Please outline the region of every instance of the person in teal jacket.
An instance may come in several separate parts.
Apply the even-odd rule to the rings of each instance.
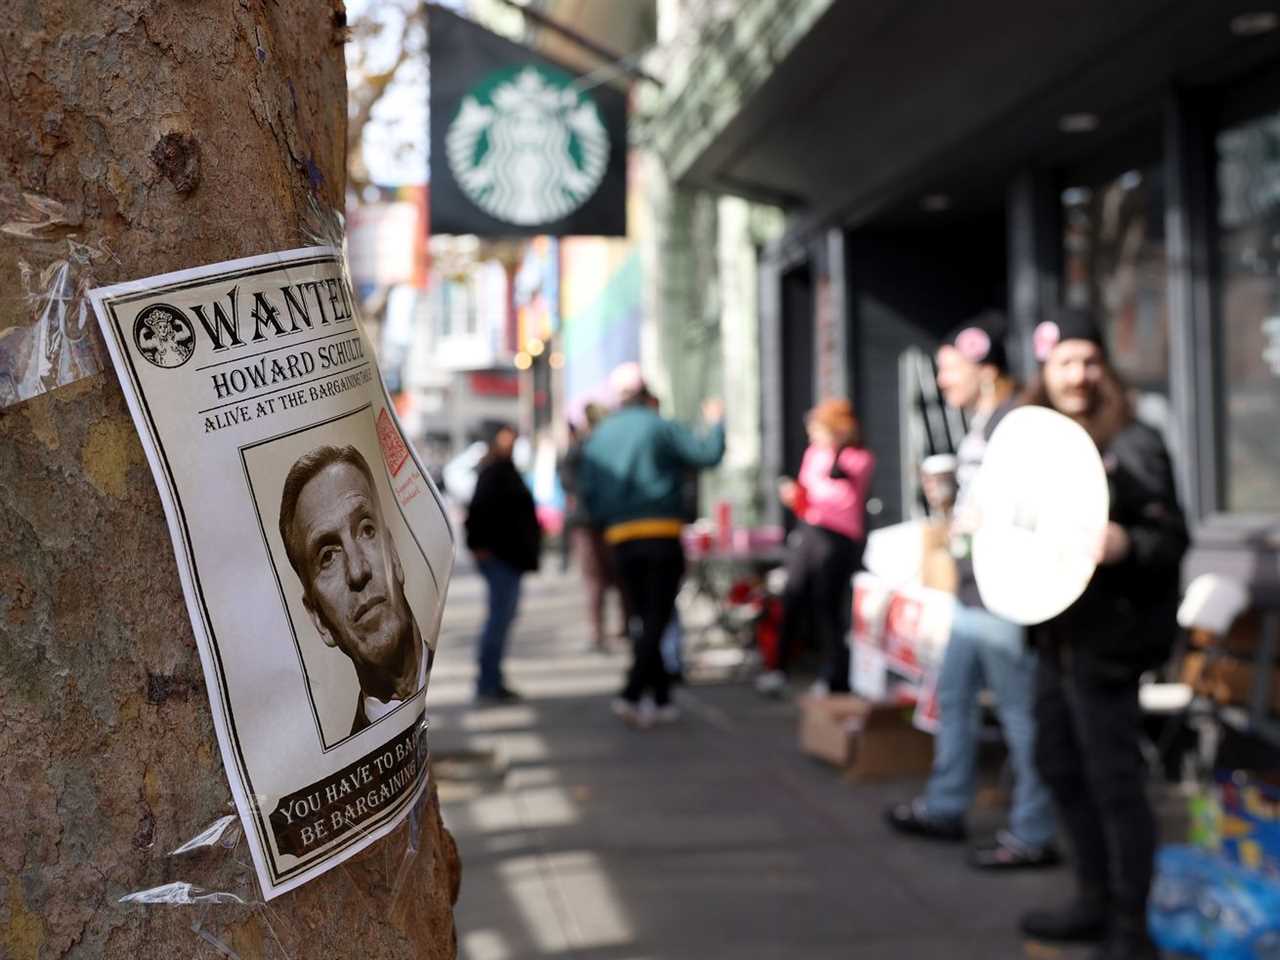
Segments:
[[[581,495],[591,522],[604,531],[604,539],[614,553],[618,578],[632,616],[628,628],[634,657],[622,693],[614,703],[614,712],[632,725],[647,726],[653,722],[674,720],[678,714],[670,702],[670,682],[661,654],[661,639],[671,619],[685,564],[680,536],[684,523],[683,484],[689,470],[716,466],[724,455],[723,405],[716,399],[702,404],[706,428],[701,434],[660,416],[653,404],[653,398],[633,364],[614,372],[613,385],[621,400],[620,408],[597,427],[584,447],[579,480]],[[652,694],[652,705],[644,701],[645,694]]]

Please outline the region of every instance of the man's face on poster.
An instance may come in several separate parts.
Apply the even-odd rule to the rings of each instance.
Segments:
[[[293,526],[304,569],[304,604],[326,645],[339,648],[353,661],[359,673],[396,670],[414,636],[413,619],[403,592],[404,575],[395,546],[384,524],[376,496],[363,472],[348,462],[335,462],[325,467],[304,485],[298,498]]]

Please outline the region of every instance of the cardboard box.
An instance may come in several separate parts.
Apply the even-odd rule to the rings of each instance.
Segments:
[[[800,699],[799,745],[802,752],[842,769],[851,780],[875,780],[926,776],[931,769],[934,738],[915,729],[911,723],[911,709],[889,705],[877,705],[854,695],[832,695],[824,697],[805,697]]]
[[[1252,697],[1255,669],[1254,663],[1227,655],[1211,655],[1193,651],[1185,654],[1181,667],[1181,680],[1190,686],[1197,694],[1208,697],[1223,705],[1249,705]],[[1280,712],[1280,670],[1272,669],[1271,704],[1272,711]]]
[[[1250,610],[1238,617],[1224,636],[1208,630],[1192,628],[1189,632],[1192,647],[1203,649],[1216,648],[1229,654],[1243,658],[1251,658],[1256,651],[1261,634],[1261,615],[1257,610]]]

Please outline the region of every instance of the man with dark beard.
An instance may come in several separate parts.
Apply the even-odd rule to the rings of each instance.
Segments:
[[[1168,453],[1158,433],[1134,419],[1124,387],[1108,362],[1103,339],[1091,313],[1071,308],[1037,327],[1034,340],[1042,374],[1028,390],[1027,401],[1057,410],[1085,427],[1101,452],[1110,488],[1110,520],[1097,546],[1098,569],[1082,596],[1066,612],[1030,631],[1040,655],[1036,686],[1036,765],[1054,797],[1061,822],[1070,837],[1078,886],[1077,897],[1062,910],[1033,912],[1022,919],[1023,932],[1034,939],[1102,942],[1094,960],[1149,960],[1159,955],[1147,932],[1146,911],[1156,844],[1156,821],[1145,791],[1146,770],[1139,744],[1141,717],[1138,699],[1139,675],[1166,660],[1175,632],[1180,565],[1188,540],[1184,517],[1177,501]]]

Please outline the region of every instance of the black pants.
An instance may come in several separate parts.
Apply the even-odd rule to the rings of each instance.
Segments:
[[[832,692],[848,692],[850,660],[846,636],[851,614],[851,578],[861,563],[864,544],[822,527],[803,524],[798,527],[785,561],[787,581],[783,597],[783,614],[778,651],[778,670],[786,670],[790,651],[807,635],[813,635],[824,658],[822,677]]]
[[[1118,922],[1142,922],[1151,885],[1157,835],[1155,818],[1146,793],[1146,769],[1139,742],[1142,721],[1136,676],[1132,681],[1101,679],[1089,667],[1087,655],[1076,655],[1069,648],[1041,650],[1036,681],[1036,763],[1054,798],[1060,819],[1070,838],[1081,895],[1105,902]]]
[[[656,706],[665,706],[670,700],[669,678],[661,655],[661,640],[671,620],[685,567],[683,547],[677,538],[626,541],[613,547],[617,574],[629,614],[628,632],[632,642],[633,660],[622,695],[628,701],[637,704],[646,692],[651,692]]]

